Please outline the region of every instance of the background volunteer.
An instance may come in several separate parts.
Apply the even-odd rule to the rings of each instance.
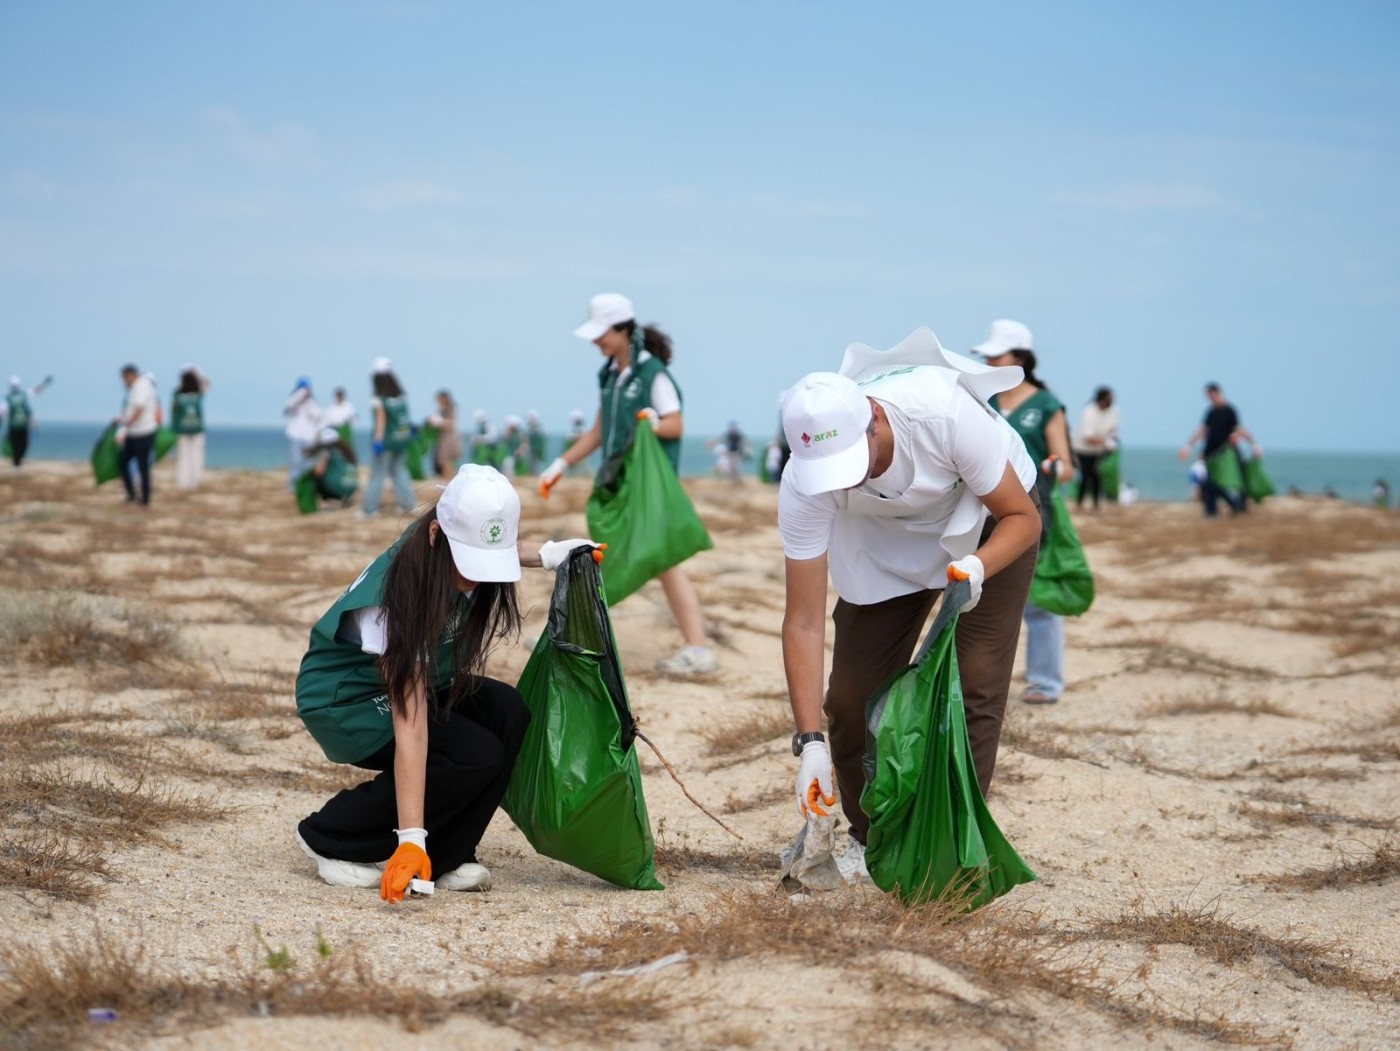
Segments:
[[[196,490],[201,480],[205,463],[205,424],[203,398],[209,387],[209,382],[192,363],[182,367],[178,388],[172,397],[171,426],[177,436],[176,447],[176,485],[181,490]]]
[[[1119,414],[1112,389],[1106,386],[1097,388],[1092,399],[1082,410],[1078,427],[1072,432],[1072,443],[1078,462],[1079,475],[1076,487],[1076,506],[1082,507],[1086,495],[1090,496],[1093,510],[1098,511],[1101,495],[1100,463],[1118,446]]]
[[[371,473],[362,502],[360,516],[365,517],[377,514],[386,477],[392,478],[395,495],[401,511],[412,512],[417,504],[404,454],[413,438],[407,399],[388,358],[380,357],[372,362],[372,395],[370,402],[373,417]]]
[[[796,789],[799,810],[805,814],[833,802],[832,769],[856,849],[845,854],[861,869],[869,820],[858,804],[864,785],[865,703],[884,680],[907,665],[929,612],[949,578],[969,579],[973,595],[958,622],[956,640],[970,740],[979,783],[985,793],[991,783],[1023,607],[1033,574],[1040,524],[1033,494],[1035,469],[1017,435],[980,398],[1018,382],[1020,369],[988,369],[942,350],[931,332],[923,328],[884,356],[895,364],[858,384],[846,375],[816,372],[801,379],[784,398],[782,422],[792,453],[779,489],[779,523],[786,559],[787,600],[783,631],[784,660],[796,729],[792,748],[802,757]],[[836,636],[825,704],[821,692],[828,569],[839,596],[833,615]],[[944,366],[897,367],[908,357],[946,362]],[[824,709],[831,732],[830,751],[819,729]],[[975,373],[980,397],[964,381],[963,372]]]
[[[0,419],[5,423],[5,435],[10,444],[10,454],[13,466],[18,469],[27,455],[34,420],[30,398],[36,397],[46,389],[50,380],[46,379],[26,393],[19,376],[10,376],[9,387],[4,400],[0,405]]]
[[[483,674],[487,652],[496,641],[519,633],[520,618],[515,588],[523,563],[555,570],[584,539],[539,543],[518,541],[520,502],[510,483],[493,468],[465,464],[445,489],[437,505],[423,514],[353,582],[315,625],[296,682],[298,714],[329,759],[379,771],[373,779],[339,793],[297,826],[296,843],[316,862],[321,878],[333,886],[379,887],[384,900],[401,901],[411,878],[431,879],[435,867],[443,890],[489,889],[490,873],[477,861],[476,848],[502,798],[530,718],[516,689]]]
[[[137,494],[131,475],[131,465],[135,463],[140,483],[140,504],[149,506],[151,491],[151,475],[155,437],[159,424],[160,409],[155,384],[148,375],[141,374],[134,364],[127,364],[120,373],[127,389],[122,411],[114,421],[117,425],[116,440],[121,448],[118,460],[118,468],[129,502],[136,502]]]

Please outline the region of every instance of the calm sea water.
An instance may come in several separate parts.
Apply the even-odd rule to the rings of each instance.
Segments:
[[[1343,499],[1369,503],[1376,479],[1387,478],[1395,492],[1400,493],[1400,453],[1382,454],[1269,451],[1265,462],[1280,494],[1293,489],[1312,496],[1330,492]],[[207,465],[214,468],[275,469],[287,464],[287,442],[279,428],[214,426],[209,429],[206,448]],[[1124,448],[1122,476],[1146,500],[1185,500],[1191,495],[1187,466],[1179,461],[1175,449]],[[86,460],[102,430],[101,424],[41,422],[31,439],[31,459]],[[681,473],[687,477],[708,475],[714,470],[715,456],[706,444],[707,436],[686,437],[682,446]],[[561,450],[562,438],[551,437],[548,448],[551,458]],[[360,435],[362,463],[368,459],[368,438]],[[756,459],[743,465],[747,475],[756,474]]]

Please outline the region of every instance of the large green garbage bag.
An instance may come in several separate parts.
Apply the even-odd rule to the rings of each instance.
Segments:
[[[1117,501],[1119,496],[1121,481],[1121,466],[1120,451],[1117,447],[1104,456],[1099,465],[1100,490],[1103,497],[1111,501]]]
[[[537,851],[619,885],[639,889],[663,889],[654,872],[654,847],[635,748],[636,728],[630,709],[607,606],[602,595],[602,576],[589,548],[576,550],[557,572],[547,626],[517,685],[532,716],[502,806]]]
[[[416,432],[404,451],[404,457],[411,479],[415,481],[423,481],[427,476],[427,469],[424,462],[426,457],[430,455],[440,432],[438,427],[425,423]]]
[[[608,605],[617,604],[651,579],[713,545],[669,459],[647,420],[639,420],[628,445],[610,457],[600,470],[585,510],[590,537],[596,542],[609,544],[603,576]]]
[[[1095,597],[1095,583],[1081,543],[1059,488],[1054,486],[1049,499],[1049,519],[1046,537],[1040,550],[1029,594],[1029,601],[1043,610],[1065,616],[1078,616],[1089,609]]]
[[[109,424],[95,444],[90,459],[96,486],[120,477],[119,463],[120,447],[115,440],[116,424]],[[156,432],[154,446],[154,460],[158,461],[166,456],[177,442],[177,436],[174,431],[166,427],[162,427]]]
[[[977,782],[968,739],[955,644],[957,610],[969,594],[968,583],[951,584],[915,662],[873,695],[866,708],[867,741],[864,762],[867,784],[859,803],[871,819],[865,855],[866,866],[874,883],[908,905],[944,899],[960,902],[970,911],[1037,877],[1006,840],[988,810]]]
[[[1228,444],[1209,457],[1206,461],[1207,474],[1210,479],[1219,489],[1232,493],[1240,493],[1243,488],[1243,482],[1238,455],[1233,446]]]
[[[1267,497],[1275,494],[1276,490],[1272,481],[1265,468],[1261,457],[1255,456],[1244,463],[1243,474],[1244,488],[1250,498],[1261,503]]]
[[[319,509],[319,497],[315,475],[311,471],[307,471],[298,478],[294,487],[294,493],[297,506],[300,513],[305,514],[316,513]]]

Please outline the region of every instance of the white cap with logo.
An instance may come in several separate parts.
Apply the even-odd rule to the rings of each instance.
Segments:
[[[816,372],[803,377],[784,396],[781,413],[783,428],[792,454],[786,471],[791,472],[798,492],[808,495],[848,488],[862,483],[870,471],[870,455],[865,432],[873,415],[869,401],[854,381],[836,373]]]
[[[995,357],[1013,350],[1033,350],[1033,337],[1028,327],[1016,321],[1007,319],[1000,319],[992,322],[986,339],[981,343],[971,348],[973,353],[985,358]]]
[[[392,365],[389,358],[380,356],[373,359],[371,370],[373,375],[377,375],[386,374],[392,372]]]
[[[521,504],[518,495],[510,483],[499,471],[484,465],[464,464],[444,490],[436,508],[436,517],[443,534],[447,537],[454,562],[462,576],[473,582],[516,582],[522,577],[517,544]]]
[[[623,295],[615,293],[602,293],[591,298],[588,305],[588,316],[584,323],[574,330],[575,335],[587,341],[594,341],[610,328],[627,321],[635,320],[636,315],[632,301]]]

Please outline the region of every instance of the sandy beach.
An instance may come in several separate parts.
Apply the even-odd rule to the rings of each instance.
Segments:
[[[869,885],[793,903],[777,887],[777,853],[795,834],[788,710],[781,659],[783,571],[773,488],[687,482],[716,546],[688,563],[722,654],[721,672],[700,682],[672,682],[650,671],[680,640],[655,582],[612,611],[634,711],[688,788],[743,838],[733,837],[689,803],[649,751],[640,754],[664,892],[624,891],[537,854],[501,813],[480,850],[494,889],[386,906],[376,892],[326,887],[291,838],[295,822],[363,773],[327,762],[294,713],[293,682],[312,622],[406,523],[391,513],[363,522],[348,511],[299,516],[278,472],[211,472],[199,493],[177,494],[170,464],[159,465],[152,508],[128,508],[114,484],[94,490],[85,465],[40,462],[0,473],[0,546],[6,586],[0,607],[7,689],[0,736],[0,1045],[18,1048],[739,1047],[743,1048],[1245,1046],[1315,1048],[1400,1046],[1400,514],[1318,499],[1276,499],[1240,518],[1205,521],[1191,504],[1142,504],[1076,516],[1099,586],[1094,608],[1066,625],[1068,692],[1057,706],[1010,704],[990,809],[1039,879],[967,918],[904,908]],[[538,538],[583,536],[587,479],[565,479],[548,503],[522,484],[522,534]],[[541,631],[553,574],[525,570],[526,635]],[[495,653],[491,673],[513,683],[530,653],[522,643]],[[666,967],[615,974],[677,955]]]

